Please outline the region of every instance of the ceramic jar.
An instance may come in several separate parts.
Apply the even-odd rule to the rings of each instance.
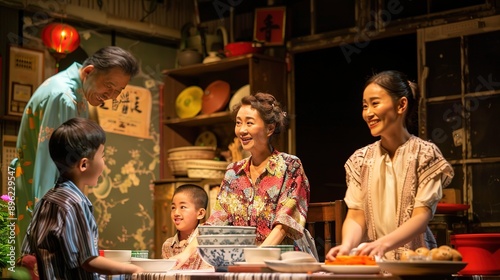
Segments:
[[[204,64],[213,62],[220,61],[221,59],[218,55],[217,57],[217,52],[212,51],[210,52],[209,52],[207,57],[204,58],[203,62]]]

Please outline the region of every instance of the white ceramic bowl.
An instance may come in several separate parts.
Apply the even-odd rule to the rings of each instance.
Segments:
[[[231,234],[227,235],[223,234],[215,234],[211,235],[201,235],[197,236],[197,238],[199,245],[255,245],[256,241],[256,234],[242,234],[244,235],[236,234]]]
[[[202,258],[209,264],[215,267],[216,271],[227,271],[227,267],[234,264],[236,262],[245,262],[244,253],[244,248],[255,248],[255,245],[199,245],[197,249]]]
[[[295,251],[295,246],[293,245],[267,245],[265,246],[260,246],[263,248],[278,248],[282,251],[280,252],[283,253],[291,251]]]
[[[313,262],[317,262],[317,260],[310,254],[305,252],[299,251],[289,251],[291,252],[286,252],[281,254],[281,259],[289,263],[298,263]]]
[[[143,271],[146,272],[165,272],[169,270],[175,266],[176,262],[176,260],[166,259],[148,259],[136,258],[132,258],[131,263],[140,267],[145,270]]]
[[[280,259],[281,251],[279,248],[244,248],[244,253],[245,261],[248,263],[264,263],[264,260],[278,260]]]
[[[227,235],[230,234],[256,234],[256,227],[244,226],[198,226],[199,232],[200,235],[223,234]]]
[[[130,262],[131,260],[132,250],[103,250],[104,252],[104,257],[111,259],[115,261],[122,262]]]

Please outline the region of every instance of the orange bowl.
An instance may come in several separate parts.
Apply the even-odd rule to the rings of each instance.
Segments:
[[[202,105],[201,112],[204,114],[210,114],[221,110],[225,108],[225,107],[229,101],[230,95],[230,84],[221,80],[217,80],[208,85],[204,92],[202,99]]]
[[[500,233],[480,233],[478,234],[459,234],[451,235],[450,239],[451,243],[462,255],[463,261],[469,264],[459,272],[459,274],[466,275],[485,275],[500,274]]]

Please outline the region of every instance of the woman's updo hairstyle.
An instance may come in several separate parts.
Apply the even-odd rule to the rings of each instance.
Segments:
[[[416,83],[409,81],[407,75],[401,72],[393,70],[389,70],[376,74],[366,81],[365,88],[370,84],[374,83],[386,90],[395,102],[399,101],[402,97],[406,97],[408,101],[408,108],[405,117],[405,125],[407,129],[417,124],[417,112],[419,96],[419,91],[418,86]]]
[[[285,129],[288,124],[287,114],[282,110],[281,105],[276,99],[273,95],[266,93],[259,92],[254,95],[249,95],[242,98],[241,102],[233,107],[232,116],[235,121],[238,112],[242,105],[250,105],[252,108],[256,109],[266,125],[271,124],[275,124],[275,127],[273,135],[277,135],[283,130]]]

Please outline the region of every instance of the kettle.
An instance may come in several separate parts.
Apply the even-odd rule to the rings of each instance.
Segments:
[[[205,54],[211,51],[216,51],[223,50],[225,45],[227,44],[227,33],[226,29],[222,26],[217,27],[215,34],[210,34],[204,32],[200,35],[198,31],[196,35],[191,35],[191,30],[195,28],[194,23],[187,23],[182,27],[181,32],[181,43],[180,50],[189,49],[195,49],[202,54]],[[201,36],[205,36],[205,46],[203,46],[203,41]],[[220,31],[220,35],[216,34]]]

